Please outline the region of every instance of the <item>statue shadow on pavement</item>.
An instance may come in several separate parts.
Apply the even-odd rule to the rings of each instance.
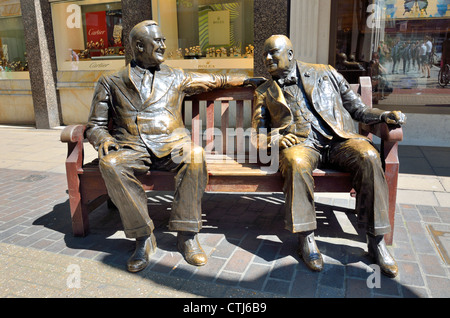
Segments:
[[[231,278],[216,279],[214,268],[208,269],[209,264],[199,268],[186,264],[179,256],[174,264],[159,261],[166,255],[178,255],[176,244],[176,233],[168,230],[168,225],[172,200],[170,192],[155,192],[148,195],[149,213],[155,225],[155,232],[158,248],[155,258],[147,268],[136,274],[149,279],[161,282],[168,286],[206,296],[211,296],[206,289],[198,288],[193,291],[188,283],[182,285],[180,278],[202,282],[213,282],[227,286],[233,286],[257,290],[268,277],[286,279],[295,277],[298,284],[302,282],[315,285],[329,281],[331,287],[343,285],[345,267],[346,275],[359,279],[366,279],[370,274],[368,270],[372,262],[367,255],[366,235],[358,228],[353,208],[316,202],[317,228],[315,232],[317,244],[324,258],[325,265],[323,272],[315,273],[308,270],[297,254],[297,236],[284,229],[283,194],[204,194],[203,213],[204,226],[199,235],[200,241],[210,259],[222,259],[233,256],[231,251],[243,251],[253,255],[252,264],[271,265],[259,276],[235,281]],[[67,248],[82,251],[72,253],[78,256],[96,259],[110,266],[126,271],[125,262],[134,250],[134,241],[124,237],[119,212],[105,202],[90,214],[90,234],[85,237],[74,237],[72,233],[69,200],[54,206],[53,211],[35,220],[34,225],[41,225],[64,234],[63,238]],[[321,297],[319,289],[297,289],[294,284],[287,296],[298,296]],[[396,297],[398,281],[388,279],[381,275],[382,285]],[[408,297],[417,297],[414,292],[404,289],[403,293],[408,293]]]

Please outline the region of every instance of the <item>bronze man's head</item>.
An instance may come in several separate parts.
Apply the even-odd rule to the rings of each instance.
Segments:
[[[134,59],[139,66],[144,68],[155,67],[161,64],[164,60],[164,55],[166,47],[165,43],[165,39],[157,22],[151,20],[147,20],[136,24],[130,32],[129,37],[130,42]]]
[[[275,78],[283,78],[287,76],[289,72],[295,64],[293,47],[291,42],[289,38],[284,35],[273,35],[267,39],[264,44],[263,56],[264,58],[264,63],[268,72]]]

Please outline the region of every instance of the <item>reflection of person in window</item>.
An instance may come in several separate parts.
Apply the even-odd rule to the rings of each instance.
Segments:
[[[411,54],[412,65],[414,70],[416,70],[416,68],[419,72],[421,67],[420,61],[419,54],[420,49],[420,45],[419,41],[416,41],[416,43],[412,43]],[[417,68],[416,66],[417,64]]]
[[[396,39],[394,44],[391,50],[391,56],[393,61],[392,70],[392,74],[398,73],[397,72],[397,64],[400,60],[401,52],[401,45],[398,39]]]
[[[403,64],[403,74],[405,74],[410,71],[411,59],[411,45],[408,41],[403,44],[402,54]]]
[[[431,37],[430,36],[426,36],[426,41],[427,53],[427,57],[429,66],[430,68],[433,64],[433,45],[431,41]],[[428,77],[430,77],[429,75]]]
[[[385,42],[384,41],[380,41],[379,48],[378,47],[379,59],[380,63],[383,64],[387,61],[387,57],[389,54],[389,49]]]
[[[429,79],[430,75],[430,68],[427,53],[427,46],[425,41],[423,41],[420,47],[420,54],[421,68],[421,74],[422,74],[421,78],[423,78],[427,76]]]
[[[382,65],[379,60],[379,56],[377,52],[374,52],[372,60],[369,63],[369,75],[372,81],[372,87],[374,94],[373,93],[374,103],[381,99],[385,99],[385,91],[387,82],[385,77],[386,69]]]
[[[74,50],[70,49],[71,51],[71,55],[72,61],[77,61],[77,62],[79,61],[79,57],[78,55]]]
[[[347,55],[344,53],[339,53],[337,57],[336,69],[341,70],[364,70],[364,69],[361,64],[355,61],[354,55],[349,55],[353,58],[351,60],[347,60]]]

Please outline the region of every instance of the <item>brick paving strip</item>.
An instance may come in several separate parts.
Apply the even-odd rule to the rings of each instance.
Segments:
[[[80,297],[84,298],[99,297],[103,298],[114,297],[134,298],[139,297],[164,298],[228,297],[271,297],[275,296],[268,293],[244,290],[227,286],[216,285],[200,281],[195,282],[156,273],[147,272],[142,275],[131,274],[121,269],[115,268],[101,262],[83,258],[57,254],[9,244],[0,243],[0,297],[4,298],[11,297],[33,297],[43,298]]]
[[[0,169],[0,297],[450,297],[449,266],[441,257],[427,225],[442,232],[450,222],[450,208],[400,204],[397,209],[394,245],[390,248],[399,263],[400,274],[396,279],[381,278],[381,288],[368,288],[367,281],[371,262],[365,254],[365,238],[353,228],[354,215],[350,212],[354,203],[352,199],[324,197],[318,199],[317,208],[319,228],[317,232],[318,245],[324,255],[325,267],[321,273],[311,273],[296,256],[296,237],[283,229],[283,194],[206,194],[203,203],[205,225],[199,238],[209,257],[208,265],[198,268],[188,265],[176,249],[175,234],[166,230],[171,203],[171,193],[154,193],[149,196],[150,215],[155,220],[158,249],[147,269],[137,275],[128,273],[123,266],[133,249],[133,243],[122,235],[118,214],[103,207],[91,215],[92,234],[84,238],[74,238],[71,233],[65,174],[22,170]],[[81,288],[68,288],[68,278],[79,269]]]

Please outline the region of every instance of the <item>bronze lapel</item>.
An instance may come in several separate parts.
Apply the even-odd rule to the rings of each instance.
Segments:
[[[142,103],[141,99],[140,94],[137,89],[130,77],[130,72],[131,68],[129,64],[127,67],[125,67],[115,75],[111,76],[111,80],[117,87],[121,92],[129,101],[132,106],[138,111],[141,107]]]
[[[297,61],[297,63],[302,82],[306,95],[308,99],[311,103],[315,100],[314,97],[316,85],[317,74],[313,67],[312,67],[306,63],[300,62],[302,61]]]
[[[274,122],[278,122],[280,125],[280,127],[272,127],[275,128],[284,129],[292,122],[293,118],[292,113],[288,105],[281,89],[277,83],[271,78],[269,81],[268,93],[269,97],[269,102],[267,105],[272,118],[274,119]]]

